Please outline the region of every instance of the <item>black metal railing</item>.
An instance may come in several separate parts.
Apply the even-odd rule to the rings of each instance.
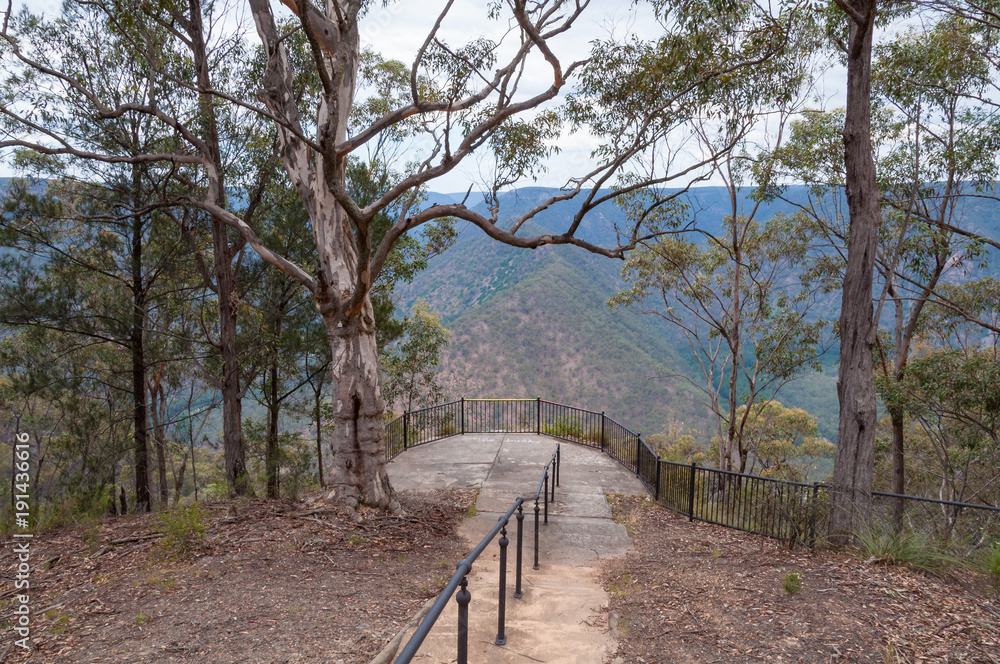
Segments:
[[[873,522],[886,530],[896,529],[925,534],[932,541],[946,544],[949,551],[960,556],[967,556],[973,552],[988,548],[1000,541],[1000,507],[904,495],[876,491],[872,493]]]
[[[657,502],[694,520],[700,520],[812,547],[819,533],[825,532],[830,486],[818,483],[808,484],[664,461],[639,435],[602,413],[539,399],[464,399],[406,414],[386,424],[386,455],[390,459],[406,448],[461,433],[535,433],[598,448],[635,474]],[[962,555],[1000,542],[1000,507],[901,495],[872,492],[874,528],[906,528],[929,536]]]
[[[548,525],[548,505],[555,497],[555,488],[559,483],[561,459],[560,445],[556,444],[555,450],[543,469],[538,488],[533,496],[516,498],[507,511],[469,554],[457,564],[456,571],[395,660],[395,664],[408,664],[416,654],[453,595],[458,606],[457,664],[468,664],[468,607],[471,602],[471,592],[468,588],[468,577],[473,564],[499,533],[498,616],[497,634],[494,643],[498,645],[506,645],[506,630],[507,550],[509,543],[506,531],[510,518],[516,514],[515,585],[514,598],[522,598],[523,524],[523,503],[534,501],[534,570],[540,569],[539,556],[540,509],[539,500],[544,500],[544,525]]]
[[[538,419],[538,399],[466,399],[462,398],[464,433],[528,432],[536,432]]]

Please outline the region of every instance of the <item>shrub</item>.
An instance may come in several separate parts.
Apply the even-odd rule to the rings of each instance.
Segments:
[[[924,534],[906,530],[894,531],[873,527],[862,529],[855,534],[856,544],[875,562],[887,565],[899,565],[906,564],[928,573],[946,577],[957,560]]]
[[[782,584],[784,591],[790,595],[793,595],[802,590],[802,585],[801,574],[797,572],[789,572],[784,578]]]
[[[558,437],[569,439],[581,439],[583,435],[582,427],[577,423],[571,422],[566,419],[561,419],[554,422],[546,424],[542,428],[542,433]]]
[[[990,547],[984,550],[981,559],[980,568],[988,577],[992,586],[996,590],[1000,590],[1000,542],[996,542]]]
[[[183,555],[188,553],[200,544],[204,537],[205,527],[203,523],[205,516],[200,504],[195,503],[185,507],[180,507],[165,511],[160,514],[160,521],[164,534],[160,545],[166,550],[178,555]]]

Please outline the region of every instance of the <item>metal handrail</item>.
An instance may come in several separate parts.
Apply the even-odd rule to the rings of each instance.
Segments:
[[[458,563],[456,571],[416,630],[395,660],[395,664],[406,664],[410,662],[427,636],[445,607],[459,586],[471,570],[472,565],[495,537],[505,526],[510,517],[519,506],[523,503],[525,499],[518,497],[502,518],[498,518],[498,522],[470,553]]]
[[[534,402],[538,399],[530,398],[508,398],[504,399],[482,398],[465,398],[465,402]]]
[[[821,483],[804,483],[795,481],[737,472],[698,466],[699,470],[708,471],[715,474],[744,478],[772,483],[788,485],[806,488],[811,488],[815,486],[822,488],[829,488],[829,485]],[[660,459],[659,462],[666,465],[683,468],[689,468],[691,464],[675,462]],[[879,492],[871,492],[876,495]]]
[[[873,496],[908,499],[909,500],[966,508],[983,509],[983,510],[1000,512],[1000,507],[988,505],[968,503],[931,498],[913,496],[886,492],[872,491]],[[830,488],[828,485],[820,484],[825,488]]]
[[[467,589],[467,576],[471,571],[472,565],[497,535],[501,533],[500,546],[500,565],[498,609],[498,631],[495,643],[500,646],[506,644],[505,627],[506,578],[506,551],[508,543],[506,536],[506,527],[512,515],[517,511],[516,584],[513,596],[518,598],[522,597],[521,587],[523,538],[522,531],[524,497],[517,497],[507,511],[469,554],[458,563],[455,572],[396,659],[393,664],[409,664],[450,600],[461,587],[456,598],[459,605],[457,660],[458,664],[467,664],[468,644],[468,606],[471,600],[471,594]],[[558,482],[561,459],[559,443],[543,470],[539,486],[534,496],[526,499],[534,501],[535,523],[534,552],[534,569],[539,569],[538,559],[539,543],[539,507],[538,503],[544,485],[545,493],[545,525],[548,525],[548,504],[550,497],[554,500],[555,486]],[[550,474],[552,479],[550,488]]]

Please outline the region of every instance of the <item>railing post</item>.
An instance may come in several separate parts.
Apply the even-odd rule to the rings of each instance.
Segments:
[[[558,487],[560,479],[561,459],[561,446],[557,443],[556,456],[556,462],[555,483]]]
[[[466,427],[465,422],[465,400],[464,395],[461,399],[461,432],[464,436]]]
[[[658,503],[660,496],[661,469],[661,460],[657,455],[656,464],[656,481],[654,493],[654,498]]]
[[[696,462],[692,462],[691,467],[689,494],[689,521],[693,521],[693,515],[695,487]]]
[[[605,419],[606,419],[604,411],[602,411],[601,416],[601,423],[600,444],[600,448],[603,452],[605,449]]]
[[[540,405],[540,401],[541,403],[540,397],[536,397],[536,434],[541,434],[541,424]]]
[[[522,570],[523,534],[523,522],[524,518],[523,511],[523,504],[518,506],[516,518],[517,522],[517,539],[516,562],[516,579],[515,590],[513,597],[519,599],[523,597],[521,586]]]
[[[506,520],[501,530],[501,536],[499,540],[500,552],[499,586],[498,603],[498,631],[495,641],[495,645],[504,646],[506,642],[505,629],[505,611],[506,589],[507,549],[509,542],[506,536]]]
[[[544,477],[545,486],[544,489],[545,493],[544,500],[544,525],[548,525],[548,515],[549,493],[549,472],[547,468]]]
[[[457,660],[458,664],[467,664],[468,660],[468,607],[471,600],[471,594],[467,588],[467,577],[463,576],[459,590],[456,596],[456,601],[458,605],[458,627]]]
[[[404,430],[403,435],[403,447],[405,451],[408,447],[409,411],[404,411],[403,418],[403,426]]]
[[[637,441],[636,445],[635,468],[635,472],[637,476],[641,479],[640,468],[641,448],[642,446],[641,435],[637,433],[636,435]]]
[[[536,570],[540,569],[539,562],[539,513],[540,511],[538,503],[538,497],[536,496],[534,503],[534,562],[533,569]]]

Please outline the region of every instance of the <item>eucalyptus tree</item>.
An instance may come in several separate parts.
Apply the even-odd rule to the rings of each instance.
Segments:
[[[877,240],[881,219],[879,193],[873,156],[871,87],[872,51],[877,22],[885,10],[880,0],[833,0],[839,12],[831,16],[831,35],[844,60],[847,70],[847,96],[842,133],[846,193],[849,211],[849,233],[843,281],[839,326],[840,344],[840,364],[837,384],[840,414],[831,503],[830,531],[836,537],[842,537],[870,515],[877,413],[874,380],[873,349],[877,328],[872,301],[872,284]]]
[[[810,257],[808,228],[799,220],[778,216],[761,226],[751,218],[737,216],[729,225],[737,233],[707,234],[701,242],[675,236],[649,241],[630,255],[622,274],[631,286],[611,299],[612,306],[624,306],[659,317],[683,331],[697,366],[696,374],[679,374],[706,397],[706,403],[716,419],[719,457],[716,461],[721,470],[746,472],[752,423],[756,403],[773,400],[783,386],[807,369],[817,369],[822,352],[824,321],[807,318],[815,297],[814,286],[791,275],[805,272]]]
[[[17,431],[28,433],[33,447],[32,492],[38,503],[38,515],[52,515],[101,512],[113,505],[116,485],[128,486],[135,479],[124,476],[129,464],[126,458],[131,448],[133,406],[128,390],[130,379],[127,371],[116,371],[116,367],[129,366],[127,353],[123,348],[105,344],[83,344],[58,332],[38,327],[29,327],[6,334],[0,344],[0,400],[5,416],[14,419]],[[69,510],[59,509],[60,502]]]
[[[717,164],[716,175],[726,186],[728,209],[724,219],[710,218],[676,198],[650,206],[641,199],[654,197],[646,191],[623,202],[627,217],[650,216],[666,231],[661,237],[644,241],[627,260],[622,274],[630,286],[611,299],[611,307],[626,307],[657,316],[680,329],[687,339],[696,368],[678,374],[700,392],[715,419],[719,469],[744,472],[748,463],[747,431],[758,401],[774,399],[782,386],[809,368],[818,368],[823,348],[825,321],[813,319],[809,312],[822,285],[809,279],[813,256],[810,243],[813,231],[801,216],[777,216],[762,222],[764,193],[776,186],[769,155],[785,138],[787,123],[799,112],[810,93],[818,35],[808,14],[791,22],[795,35],[782,52],[756,67],[753,86],[745,89],[715,89],[715,113],[697,123],[698,139],[707,146],[719,142],[739,147]],[[751,132],[763,124],[768,129],[764,140]]]
[[[149,367],[158,360],[150,355],[150,308],[172,295],[176,287],[171,278],[182,248],[169,221],[155,210],[163,175],[141,163],[122,167],[113,166],[93,174],[103,182],[100,186],[69,179],[49,181],[44,194],[35,193],[24,181],[16,182],[8,189],[2,222],[2,244],[10,250],[0,260],[5,275],[0,282],[4,295],[0,320],[13,327],[35,327],[61,333],[80,346],[107,344],[125,351],[130,371],[129,388],[109,380],[127,392],[133,404],[133,426],[136,504],[139,509],[150,509],[148,443],[149,423],[147,384]],[[121,151],[142,149],[141,128],[133,121],[123,121]],[[62,169],[49,172],[66,174]]]
[[[299,281],[312,293],[328,335],[333,361],[332,498],[395,508],[384,466],[383,402],[379,382],[372,289],[397,241],[446,216],[466,220],[494,239],[521,248],[567,243],[604,256],[618,257],[661,230],[649,227],[641,215],[620,230],[617,246],[596,245],[578,234],[583,217],[601,204],[644,187],[660,187],[696,179],[728,144],[680,163],[668,142],[685,137],[689,119],[713,112],[713,97],[721,90],[749,84],[741,72],[768,60],[786,41],[786,16],[754,3],[724,2],[719,13],[705,12],[699,5],[656,6],[665,34],[653,43],[601,41],[589,60],[565,61],[556,54],[558,37],[573,29],[589,2],[496,2],[483,11],[486,19],[510,26],[500,41],[476,36],[465,44],[448,44],[439,33],[455,2],[447,2],[409,64],[393,64],[397,75],[386,79],[388,102],[357,123],[353,110],[365,100],[358,96],[362,19],[377,6],[362,0],[330,0],[321,7],[308,2],[285,2],[310,46],[306,62],[295,58],[274,6],[265,0],[247,2],[266,58],[257,101],[226,87],[229,70],[218,67],[227,51],[207,27],[221,17],[222,5],[123,2],[80,2],[78,12],[97,14],[130,42],[130,50],[162,81],[183,90],[193,102],[181,107],[159,97],[133,107],[173,130],[184,145],[170,152],[131,155],[129,161],[165,161],[198,190],[186,200],[211,216],[213,229],[226,223],[265,260]],[[277,134],[277,153],[308,213],[315,244],[314,264],[300,265],[261,242],[252,219],[228,206],[223,151],[237,139],[219,140],[217,114],[225,111],[271,123]],[[517,219],[502,220],[498,192],[540,172],[562,130],[559,98],[576,87],[566,112],[570,128],[592,133],[603,143],[588,166],[566,180],[567,187]],[[94,119],[115,117],[127,110],[90,88],[85,75],[27,45],[22,36],[39,24],[24,16],[6,24],[7,54],[27,76],[30,91],[49,84],[90,103]],[[367,145],[416,135],[424,148],[401,172],[401,178],[375,200],[363,205],[348,191],[347,166]],[[485,154],[487,213],[478,213],[464,203],[419,206],[419,191],[476,155]],[[3,112],[16,115],[23,129],[0,145],[29,146],[43,152],[109,159],[82,149],[71,136],[39,129],[7,103]],[[573,205],[572,221],[557,233],[524,236],[528,218],[555,204]],[[375,245],[373,220],[394,205],[393,224]],[[217,264],[227,264],[233,246],[218,244],[223,233],[215,231]],[[319,93],[310,96],[306,77],[320,80]],[[233,304],[219,291],[220,308]]]
[[[886,200],[894,211],[885,219],[895,243],[879,254],[887,295],[895,305],[891,360],[880,342],[876,344],[883,374],[903,382],[912,343],[924,307],[934,296],[940,283],[950,273],[967,270],[981,255],[983,243],[958,232],[963,228],[963,203],[968,195],[976,196],[992,187],[998,171],[992,148],[1000,120],[996,111],[968,101],[982,95],[991,85],[991,66],[977,43],[990,35],[973,23],[959,18],[943,17],[930,28],[908,31],[877,50],[875,85],[881,99],[899,113],[907,138],[879,167]],[[904,416],[901,409],[889,406],[893,430],[892,492],[905,494]]]
[[[440,350],[448,342],[449,332],[443,326],[438,317],[425,302],[418,300],[410,313],[404,320],[405,336],[396,343],[384,349],[382,363],[385,376],[383,380],[383,391],[388,408],[399,405],[399,413],[425,407],[441,402],[444,394],[437,380]]]
[[[913,355],[901,380],[894,380],[892,376],[881,376],[878,384],[880,396],[888,406],[905,412],[908,434],[907,449],[908,485],[946,500],[994,504],[1000,492],[1000,335],[1000,313],[996,306],[1000,293],[1000,282],[990,276],[963,284],[944,284],[939,287],[939,294],[924,307],[917,329]],[[942,509],[949,529],[960,514],[960,510]],[[984,329],[982,320],[991,323],[993,329]]]
[[[880,293],[872,293],[873,373],[902,383],[923,308],[940,295],[939,286],[951,276],[974,268],[989,241],[972,233],[963,217],[972,199],[988,196],[997,172],[991,148],[998,118],[995,111],[972,101],[991,85],[991,68],[981,52],[982,30],[971,22],[939,15],[924,17],[926,27],[900,31],[875,49],[873,81],[874,112],[869,128],[869,139],[877,174],[880,224],[872,257]],[[809,185],[810,196],[800,209],[817,220],[827,240],[827,269],[830,275],[846,279],[845,266],[850,260],[852,226],[844,225],[839,203],[845,187],[850,191],[846,161],[841,150],[845,111],[811,112],[793,125],[791,141],[775,153],[783,176]],[[890,403],[888,409],[892,422],[893,492],[904,493],[904,412]],[[843,465],[853,458],[840,451],[840,473],[847,473]],[[867,501],[859,498],[850,505],[863,509]],[[881,321],[890,334],[876,334]],[[882,316],[887,305],[893,315]]]

